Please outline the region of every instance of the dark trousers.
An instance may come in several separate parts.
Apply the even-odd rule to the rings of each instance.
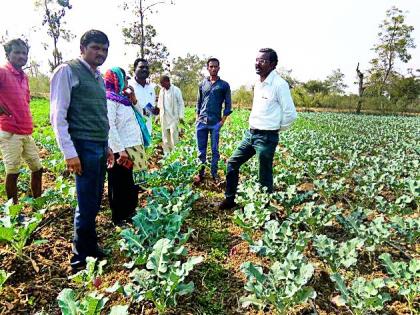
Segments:
[[[135,213],[138,201],[138,186],[134,184],[133,175],[133,170],[125,168],[125,167],[115,163],[111,169],[108,169],[108,196],[110,207],[112,211],[112,221],[115,223],[119,223],[123,220],[131,218]],[[115,158],[115,162],[119,158],[119,154],[114,154]]]
[[[78,204],[75,211],[74,222],[73,257],[72,262],[83,260],[88,256],[94,256],[98,248],[95,219],[100,208],[103,191],[104,180],[106,171],[107,147],[107,142],[102,142],[83,140],[74,140],[75,149],[81,162],[82,170],[82,175],[76,175],[76,187]]]
[[[196,129],[196,133],[199,156],[198,156],[203,165],[206,163],[207,153],[208,137],[210,133],[212,157],[211,162],[211,172],[212,176],[217,175],[218,166],[218,162],[220,158],[219,149],[218,150],[219,144],[220,126],[221,128],[220,122],[214,125],[210,126],[202,122],[198,122]],[[204,175],[204,167],[202,167],[200,171],[200,175]]]
[[[228,161],[227,167],[226,184],[226,188],[225,195],[227,199],[234,199],[236,194],[239,178],[239,170],[241,165],[243,164],[256,154],[259,162],[259,181],[262,186],[266,187],[270,194],[273,190],[273,159],[275,151],[279,138],[278,132],[272,131],[248,131],[240,144]]]

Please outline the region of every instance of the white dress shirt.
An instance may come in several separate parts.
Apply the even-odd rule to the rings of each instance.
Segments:
[[[274,70],[273,70],[263,82],[257,81],[254,88],[254,93],[252,110],[250,115],[249,122],[251,129],[268,130],[285,130],[289,128],[297,117],[297,113],[292,99],[288,83]]]
[[[143,144],[142,134],[134,113],[133,108],[108,99],[107,101],[108,113],[108,118],[110,127],[108,144],[112,151],[115,153],[123,151],[127,148]]]
[[[155,94],[154,85],[150,83],[146,83],[144,87],[141,85],[133,78],[129,83],[134,89],[135,95],[137,99],[138,103],[136,104],[136,108],[140,109],[140,111],[146,120],[146,126],[151,136],[152,134],[152,115],[143,115],[143,110],[145,106],[149,103],[153,106],[155,106],[156,98]]]

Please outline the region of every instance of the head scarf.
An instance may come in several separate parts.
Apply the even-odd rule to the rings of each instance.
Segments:
[[[114,67],[108,70],[107,70],[104,76],[105,85],[106,91],[106,98],[112,101],[120,103],[127,106],[131,106],[132,104],[128,98],[121,93],[124,87],[124,75],[120,68]]]

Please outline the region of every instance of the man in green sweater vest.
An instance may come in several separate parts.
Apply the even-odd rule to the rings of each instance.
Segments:
[[[106,97],[104,83],[101,75],[97,68],[105,62],[108,53],[109,41],[107,37],[103,32],[96,30],[90,30],[83,35],[80,42],[81,57],[62,64],[55,71],[51,79],[50,106],[50,120],[57,138],[58,145],[63,153],[69,171],[75,174],[78,205],[75,211],[74,224],[73,255],[71,259],[71,265],[74,271],[78,271],[86,265],[85,260],[87,256],[103,258],[104,254],[98,245],[96,232],[95,219],[100,207],[102,197],[106,166],[113,166],[113,155],[108,146],[108,137],[109,125],[107,116]]]

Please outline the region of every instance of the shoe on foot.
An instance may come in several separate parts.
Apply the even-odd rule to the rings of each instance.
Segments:
[[[86,263],[85,259],[76,259],[72,258],[70,263],[71,269],[71,273],[74,274],[79,273],[77,272],[81,271],[86,268]]]
[[[98,259],[99,260],[105,259],[107,257],[107,253],[102,249],[98,247],[95,252],[92,256]]]
[[[202,182],[203,178],[203,175],[199,175],[201,174],[194,176],[193,182],[196,186],[197,185]]]
[[[233,208],[237,205],[234,200],[234,199],[229,198],[225,198],[219,205],[219,210],[228,210]]]

